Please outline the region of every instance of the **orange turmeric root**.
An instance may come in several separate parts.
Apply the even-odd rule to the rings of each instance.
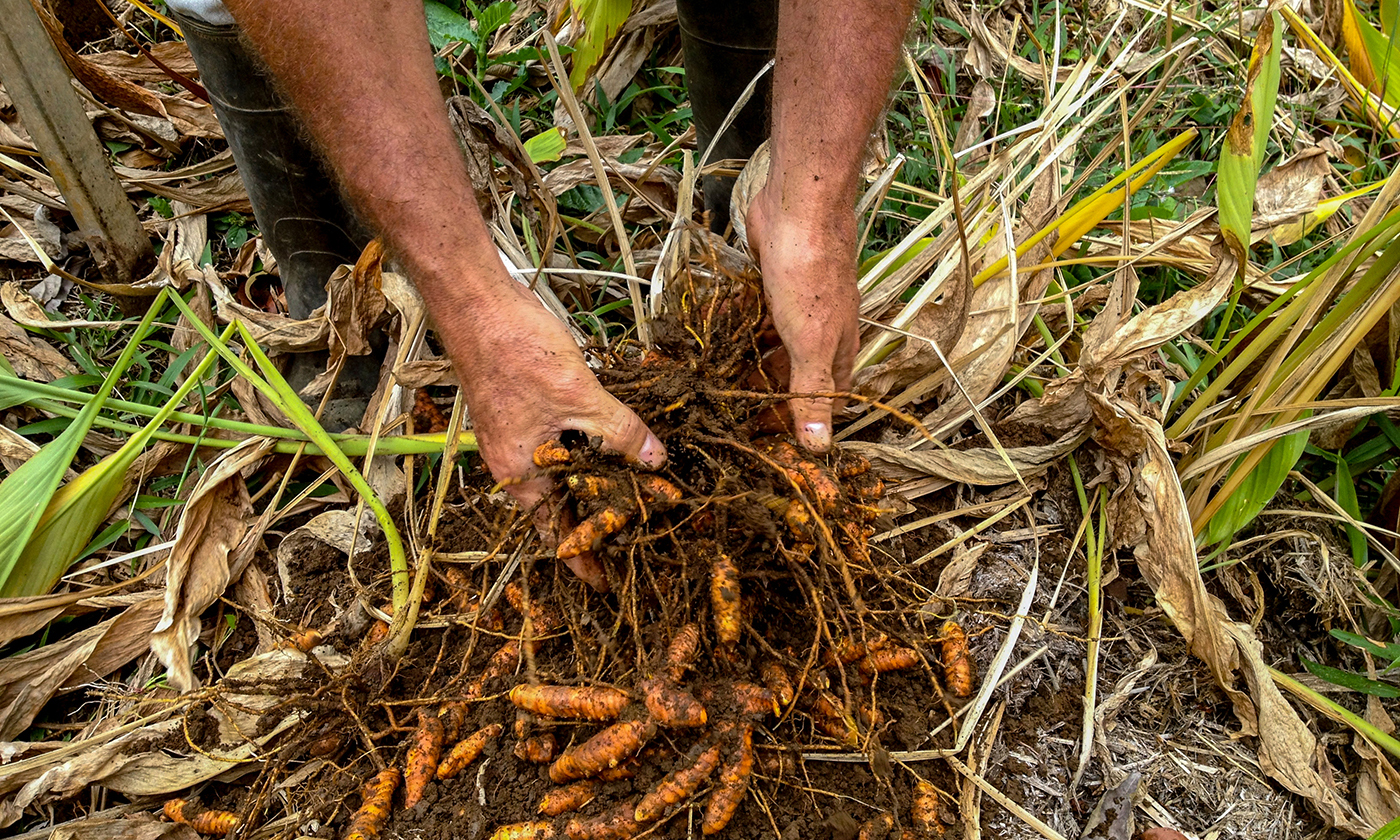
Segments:
[[[728,825],[745,796],[753,768],[754,760],[751,725],[745,725],[740,736],[739,747],[730,762],[721,771],[719,781],[708,801],[702,823],[702,834],[708,836],[720,832]]]
[[[942,838],[945,834],[944,828],[938,817],[938,792],[935,786],[923,780],[917,780],[911,810],[911,824],[921,838]]]
[[[550,779],[557,784],[594,776],[606,769],[614,767],[638,752],[655,733],[655,724],[649,720],[618,723],[605,729],[582,744],[567,751],[551,765],[549,772]]]
[[[920,662],[920,658],[917,652],[910,648],[898,647],[890,647],[871,652],[859,661],[859,669],[868,676],[877,673],[909,669],[917,666]]]
[[[519,823],[500,827],[490,836],[489,840],[548,840],[555,837],[556,833],[552,821],[537,821],[526,823]]]
[[[842,478],[851,478],[868,473],[872,467],[869,460],[859,453],[843,451],[837,469],[837,475]]]
[[[707,723],[707,715],[705,707],[688,692],[671,686],[661,680],[644,680],[638,685],[644,691],[644,703],[652,717],[661,726],[673,728],[701,727]]]
[[[667,650],[665,661],[665,675],[673,682],[679,682],[687,669],[691,667],[699,648],[700,636],[699,627],[693,623],[687,623],[674,636]]]
[[[881,814],[861,824],[858,831],[857,840],[885,840],[893,829],[894,824],[893,817],[888,814]]]
[[[745,682],[734,682],[731,687],[734,699],[734,706],[736,713],[742,716],[762,716],[770,713],[777,714],[781,711],[777,704],[777,699],[773,691],[764,687]]]
[[[442,721],[444,732],[443,745],[454,744],[461,738],[466,723],[469,705],[466,701],[451,701],[443,704],[439,711],[439,716]]]
[[[362,789],[362,804],[352,817],[344,840],[377,840],[389,818],[393,795],[399,784],[401,777],[400,770],[395,766],[381,772],[367,782]]]
[[[626,693],[615,688],[587,686],[532,685],[520,684],[510,690],[509,699],[518,708],[540,715],[558,718],[573,718],[597,721],[615,720],[630,700]]]
[[[523,761],[536,764],[546,764],[552,762],[556,756],[557,746],[554,736],[547,733],[517,742],[514,753],[517,758]]]
[[[694,762],[677,769],[667,776],[640,800],[634,812],[634,818],[639,822],[651,822],[661,817],[668,808],[681,802],[691,796],[716,768],[721,756],[721,744],[714,744],[699,755]]]
[[[228,811],[209,809],[196,814],[185,814],[190,805],[186,800],[178,798],[167,801],[162,808],[165,816],[173,822],[189,826],[197,833],[222,835],[231,832],[241,824],[241,819],[237,814]]]
[[[459,742],[439,764],[435,773],[439,780],[448,780],[455,777],[480,756],[490,742],[497,738],[503,730],[503,726],[499,723],[486,726]]]
[[[974,671],[965,631],[957,622],[950,620],[944,623],[938,637],[941,647],[941,662],[945,676],[945,681],[951,693],[959,697],[969,697],[973,692]]]
[[[617,483],[614,479],[597,475],[572,474],[568,476],[565,482],[574,496],[580,499],[589,500],[599,499],[616,491]]]
[[[791,681],[784,667],[776,661],[770,661],[763,664],[760,669],[760,675],[765,685],[773,694],[778,703],[784,707],[792,703],[795,695]]]
[[[634,817],[635,806],[630,802],[625,802],[602,814],[589,818],[575,818],[568,823],[565,833],[570,840],[630,840],[643,829]]]
[[[680,502],[682,498],[682,493],[675,485],[666,479],[652,474],[643,474],[637,476],[638,485],[643,495],[647,500],[659,505],[672,505]]]
[[[428,784],[438,772],[445,736],[445,728],[442,719],[419,708],[418,713],[418,727],[406,756],[404,780],[405,793],[404,809],[412,809],[420,802]]]
[[[609,506],[598,511],[580,523],[561,541],[556,549],[556,557],[561,560],[569,559],[597,549],[606,537],[620,530],[630,521],[632,512]]]
[[[794,471],[802,477],[805,489],[821,512],[828,515],[835,512],[842,497],[841,489],[817,461],[803,454],[793,444],[780,440],[769,447],[769,454],[772,460],[787,470]]]
[[[577,811],[594,799],[598,793],[599,781],[590,779],[579,781],[569,785],[548,791],[541,799],[537,810],[543,815],[552,817]]]
[[[844,706],[828,692],[820,691],[812,704],[811,715],[814,724],[818,729],[849,747],[859,746],[860,734],[852,716],[844,710]]]
[[[571,453],[557,440],[548,440],[538,446],[533,453],[532,460],[537,467],[547,468],[565,465],[571,461]]]
[[[465,689],[463,693],[466,700],[475,700],[483,696],[486,684],[491,680],[503,677],[513,672],[520,659],[522,644],[520,640],[510,639],[491,656],[483,670]]]
[[[716,635],[721,644],[731,646],[737,643],[740,637],[742,628],[741,613],[741,594],[738,569],[733,560],[720,552],[711,567],[711,606]]]

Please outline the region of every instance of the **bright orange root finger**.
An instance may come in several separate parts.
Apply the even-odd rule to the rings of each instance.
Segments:
[[[587,686],[530,685],[522,684],[511,689],[509,699],[516,707],[540,715],[559,718],[573,718],[600,721],[615,720],[629,701],[629,696],[621,690],[605,687]]]
[[[871,468],[869,460],[859,453],[847,451],[842,451],[840,460],[837,470],[837,475],[842,478],[852,478],[869,472]]]
[[[867,641],[858,641],[848,638],[842,639],[836,646],[835,651],[828,651],[824,657],[825,663],[830,666],[843,666],[857,661],[876,651],[883,649],[888,643],[888,638],[884,633],[879,633]]]
[[[237,814],[228,811],[209,809],[193,815],[187,815],[185,812],[189,804],[186,800],[178,798],[167,801],[162,808],[165,816],[173,822],[189,826],[197,833],[220,835],[229,833],[241,824],[241,819]]]
[[[538,446],[532,456],[533,463],[539,468],[547,468],[561,466],[571,461],[571,453],[557,440],[548,440]]]
[[[733,560],[720,552],[711,567],[711,605],[716,635],[721,644],[731,646],[737,643],[740,637],[742,628],[741,616],[742,608],[738,569]]]
[[[519,741],[514,750],[515,756],[523,761],[536,764],[546,764],[552,762],[556,756],[557,750],[556,740],[552,734],[545,734]]]
[[[451,701],[443,704],[439,711],[444,730],[444,745],[456,743],[461,738],[468,714],[468,703],[464,701]]]
[[[907,669],[915,667],[920,663],[920,658],[917,652],[910,648],[898,647],[890,647],[871,652],[859,661],[860,670],[867,675]]]
[[[812,719],[815,726],[823,732],[849,747],[859,746],[860,733],[853,719],[836,698],[825,691],[820,691],[812,705]]]
[[[673,483],[666,479],[652,474],[643,474],[637,476],[638,485],[643,495],[647,500],[659,505],[671,505],[679,503],[682,498],[682,493]]]
[[[556,833],[552,821],[534,821],[536,822],[520,823],[500,827],[490,836],[489,840],[548,840],[555,837]]]
[[[622,529],[630,519],[631,512],[612,507],[605,507],[584,520],[560,542],[556,550],[556,557],[561,560],[566,560],[596,549],[606,537]]]
[[[936,787],[927,781],[917,779],[911,811],[911,825],[923,838],[939,838],[944,836],[945,830],[938,816],[938,793]]]
[[[702,834],[708,836],[717,833],[727,827],[745,796],[753,768],[754,760],[752,741],[752,725],[746,725],[741,732],[739,746],[733,758],[721,771],[719,781],[708,801],[702,823]]]
[[[857,840],[884,840],[893,829],[894,824],[893,817],[888,814],[881,814],[861,824],[857,836]]]
[[[801,542],[814,542],[814,531],[811,514],[806,504],[799,500],[791,500],[785,509],[784,520],[791,533]]]
[[[598,793],[599,782],[595,780],[582,780],[572,784],[548,791],[542,798],[538,807],[539,813],[551,817],[577,811],[594,799]]]
[[[595,500],[614,493],[618,487],[615,479],[597,475],[572,474],[567,477],[565,482],[576,498],[587,500]]]
[[[569,840],[630,840],[643,828],[634,818],[635,806],[629,802],[624,802],[605,813],[591,818],[576,818],[570,821],[566,827],[566,834]]]
[[[420,802],[428,784],[437,775],[445,737],[445,728],[442,719],[419,708],[418,713],[418,727],[406,756],[404,780],[405,792],[404,809],[412,809]]]
[[[634,812],[634,818],[639,822],[651,822],[661,817],[668,808],[690,797],[717,767],[721,756],[721,744],[714,744],[699,755],[694,762],[677,769],[667,776],[640,800]]]
[[[765,685],[773,694],[778,703],[784,707],[791,704],[795,696],[793,686],[785,668],[777,662],[770,661],[763,664],[760,669],[760,675]]]
[[[699,649],[700,635],[699,627],[693,623],[687,623],[674,636],[668,648],[665,659],[665,674],[673,682],[679,682],[687,669],[691,666]]]
[[[771,714],[778,714],[780,710],[775,693],[770,689],[747,682],[734,682],[731,687],[734,700],[734,708],[737,714],[744,716],[756,717]]]
[[[382,771],[366,783],[362,790],[362,804],[352,817],[344,840],[377,840],[389,818],[393,795],[401,779],[400,770],[395,766]]]
[[[769,456],[785,470],[794,471],[801,476],[802,480],[798,485],[805,485],[804,489],[824,514],[830,514],[835,512],[842,498],[840,487],[836,483],[826,472],[820,463],[802,453],[793,445],[786,441],[778,440],[769,449]]]
[[[969,650],[966,633],[960,625],[951,620],[944,623],[938,637],[941,648],[941,662],[945,676],[945,681],[951,693],[959,697],[966,697],[972,695],[974,679],[974,669]]]
[[[672,687],[662,680],[643,680],[639,686],[643,691],[645,705],[654,720],[663,727],[674,728],[701,727],[707,723],[707,715],[705,707],[688,692]]]
[[[513,672],[520,659],[522,644],[520,640],[510,639],[491,656],[481,673],[464,689],[464,697],[468,700],[474,700],[483,696],[487,682],[503,677]]]
[[[480,756],[490,742],[497,738],[503,730],[503,726],[498,723],[483,727],[458,743],[453,748],[437,767],[436,776],[439,780],[448,780],[455,777]]]
[[[641,750],[655,732],[655,725],[651,720],[619,723],[605,729],[582,744],[566,752],[551,765],[549,773],[551,780],[557,784],[594,776],[606,769],[614,767]]]

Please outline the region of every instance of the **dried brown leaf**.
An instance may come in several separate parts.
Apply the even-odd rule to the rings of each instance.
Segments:
[[[33,337],[7,317],[0,315],[0,351],[10,363],[16,374],[22,378],[40,382],[49,382],[59,377],[75,373],[76,369],[70,360],[42,339]]]
[[[242,539],[252,512],[248,492],[240,471],[260,460],[270,449],[270,440],[252,441],[223,453],[207,469],[184,507],[177,528],[174,546],[167,561],[167,574],[164,610],[159,623],[151,637],[151,648],[169,671],[169,683],[179,691],[188,691],[198,686],[189,659],[189,652],[199,634],[200,614],[222,594],[230,582],[229,555]]]
[[[885,475],[898,479],[936,477],[976,486],[993,486],[1017,482],[1019,478],[1039,474],[1047,469],[1067,453],[1074,450],[1088,435],[1084,430],[1078,430],[1062,437],[1049,445],[1005,448],[1006,458],[992,448],[961,450],[911,450],[895,445],[852,441],[844,447],[865,456]],[[1008,459],[1015,468],[1015,473],[1007,463]]]

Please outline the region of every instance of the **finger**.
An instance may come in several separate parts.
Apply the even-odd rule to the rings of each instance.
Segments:
[[[810,451],[821,453],[829,451],[832,445],[832,423],[833,401],[830,397],[793,398],[789,402],[794,432],[799,444]],[[796,393],[816,393],[832,391],[834,386],[830,368],[812,364],[794,365],[789,389]]]
[[[650,468],[657,468],[665,464],[666,458],[665,448],[659,440],[636,414],[610,395],[605,395],[609,402],[607,415],[601,419],[581,418],[576,423],[578,430],[601,439],[605,447]]]

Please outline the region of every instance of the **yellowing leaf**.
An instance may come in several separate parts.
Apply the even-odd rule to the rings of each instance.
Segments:
[[[566,147],[565,131],[557,126],[548,129],[530,138],[523,143],[524,148],[531,161],[537,164],[556,161],[561,158]]]
[[[1218,197],[1220,225],[1224,238],[1243,267],[1251,231],[1256,182],[1263,158],[1277,95],[1280,74],[1281,20],[1276,12],[1263,19],[1250,60],[1244,100],[1227,133],[1219,164]]]
[[[573,13],[583,25],[583,33],[575,40],[570,77],[571,84],[577,91],[603,55],[608,44],[631,12],[631,0],[570,0]]]

